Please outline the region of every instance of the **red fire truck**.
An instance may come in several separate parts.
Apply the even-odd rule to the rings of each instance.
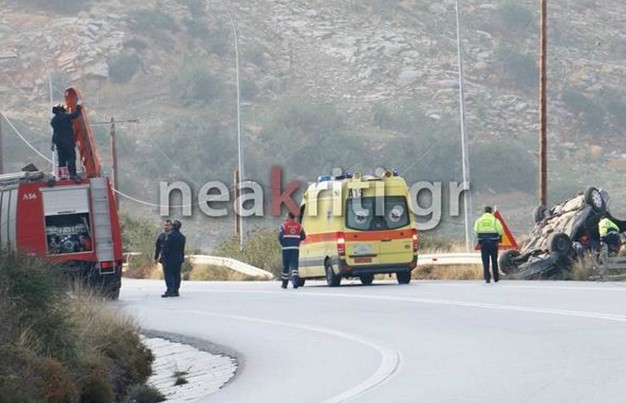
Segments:
[[[83,173],[75,181],[56,174],[52,175],[39,171],[32,171],[0,175],[0,249],[9,253],[25,253],[45,258],[73,277],[83,278],[109,298],[118,299],[121,284],[122,262],[122,247],[120,227],[112,186],[108,178],[101,175],[100,163],[87,117],[87,112],[83,105],[81,115],[72,122]],[[82,96],[77,90],[70,88],[65,91],[65,99],[68,110],[73,111]]]

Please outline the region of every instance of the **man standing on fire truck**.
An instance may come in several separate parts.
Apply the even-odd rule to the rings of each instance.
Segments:
[[[291,278],[294,289],[299,287],[298,269],[299,249],[300,242],[306,238],[305,232],[301,225],[295,219],[295,215],[289,211],[285,220],[280,227],[279,237],[279,241],[282,248],[282,255],[283,267],[281,279],[282,279],[282,288],[286,290],[289,280],[290,269],[291,271]]]
[[[52,146],[52,151],[56,148],[59,167],[67,167],[70,179],[76,179],[76,156],[75,147],[76,145],[72,125],[72,121],[80,116],[82,107],[80,100],[74,112],[70,113],[66,113],[65,107],[61,105],[54,106],[52,109],[54,115],[50,123],[53,129]]]

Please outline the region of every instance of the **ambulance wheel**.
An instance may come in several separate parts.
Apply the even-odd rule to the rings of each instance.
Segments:
[[[335,287],[339,286],[341,281],[341,277],[335,274],[333,270],[332,265],[328,259],[325,263],[326,280],[329,287]]]
[[[373,281],[374,277],[374,275],[372,274],[365,274],[360,276],[359,275],[361,283],[364,285],[371,285]]]
[[[411,280],[411,272],[409,271],[403,271],[401,272],[397,272],[396,274],[397,280],[399,284],[409,284]]]

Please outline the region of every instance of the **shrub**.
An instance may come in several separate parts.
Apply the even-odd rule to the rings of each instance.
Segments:
[[[161,10],[154,9],[152,10],[133,10],[128,13],[129,19],[129,26],[132,30],[155,37],[160,38],[167,32],[176,32],[177,28],[176,22],[172,16]]]
[[[498,192],[517,191],[534,192],[536,185],[536,161],[528,153],[524,146],[508,142],[492,142],[471,145],[469,158],[471,167],[472,188],[488,187]]]
[[[597,134],[603,132],[606,128],[606,121],[605,123],[606,112],[604,108],[593,100],[574,88],[566,88],[561,95],[566,108],[578,118],[581,119],[582,127],[591,133]]]
[[[120,215],[120,220],[124,252],[138,252],[140,255],[129,257],[128,263],[128,267],[124,275],[132,278],[148,278],[150,273],[154,267],[154,263],[153,258],[156,238],[160,232],[160,228],[155,225],[152,221],[145,219],[131,217],[127,212]]]
[[[532,32],[536,32],[536,22],[533,12],[517,2],[509,1],[504,3],[499,4],[496,10],[496,18],[500,30],[508,36],[514,38],[519,38],[521,34]]]
[[[114,56],[108,59],[107,62],[109,73],[110,80],[116,83],[125,83],[131,80],[142,64],[138,56],[133,54],[122,54],[120,55]]]
[[[500,46],[496,53],[499,65],[503,73],[504,79],[523,91],[535,93],[537,91],[539,83],[539,71],[537,65],[537,61],[534,56],[526,54],[522,54],[513,48],[506,46]]]
[[[134,38],[124,42],[123,45],[124,49],[134,49],[138,51],[140,51],[144,50],[148,48],[148,45],[144,40]]]
[[[186,6],[191,16],[196,17],[201,17],[205,16],[206,12],[206,0],[180,0],[180,3],[185,6]]]
[[[255,81],[251,80],[242,80],[240,85],[241,99],[244,101],[252,101],[257,97],[258,93],[258,88]]]
[[[221,97],[223,92],[222,86],[218,77],[208,72],[207,68],[200,63],[191,61],[186,63],[180,71],[176,72],[170,81],[170,85],[172,96],[183,104],[188,106],[196,103],[207,104]]]
[[[224,242],[216,248],[215,255],[233,258],[242,261],[258,268],[272,272],[274,275],[279,277],[282,269],[281,256],[281,249],[277,239],[278,234],[276,230],[268,229],[261,229],[248,233],[247,240],[244,250],[240,252],[240,244],[237,237],[233,237]]]
[[[108,386],[115,395],[115,400],[119,400],[125,396],[131,385],[145,382],[152,373],[151,366],[154,360],[152,353],[141,341],[138,334],[138,328],[132,319],[114,312],[104,306],[92,296],[79,291],[76,298],[67,303],[67,309],[71,314],[77,329],[80,342],[82,346],[83,367],[87,373],[85,389],[101,391]]]
[[[182,20],[185,25],[190,36],[201,39],[207,38],[210,34],[210,31],[205,22],[196,18],[187,19]]]
[[[233,54],[234,52],[234,45],[235,44],[231,45],[232,41],[229,40],[229,30],[220,27],[215,29],[210,30],[204,42],[204,47],[210,52],[215,54],[219,56],[223,56],[228,52],[229,48],[233,47]]]
[[[166,399],[165,395],[155,388],[149,385],[142,384],[138,384],[130,387],[126,398],[121,403],[157,403],[165,401]]]
[[[119,401],[132,383],[144,383],[150,374],[153,357],[150,351],[140,342],[136,327],[133,322],[114,313],[102,305],[102,301],[76,288],[69,297],[65,283],[60,277],[58,268],[29,257],[9,255],[2,253],[0,257],[0,350],[2,361],[0,368],[0,401],[21,402],[39,401],[60,402],[68,401],[101,402]]]

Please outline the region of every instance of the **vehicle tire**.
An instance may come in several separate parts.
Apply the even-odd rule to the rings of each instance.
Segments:
[[[359,275],[361,283],[364,285],[371,285],[373,281],[374,277],[374,275],[372,274],[365,274],[360,276]]]
[[[543,205],[539,205],[534,209],[533,213],[534,223],[538,223],[542,221],[547,217],[547,213],[548,211],[547,207]]]
[[[514,261],[514,258],[520,256],[520,252],[516,250],[507,250],[498,258],[498,263],[500,271],[507,275],[516,272],[518,269],[518,263]]]
[[[602,196],[602,195],[598,189],[594,187],[589,187],[584,194],[584,199],[587,204],[591,206],[593,210],[597,213],[604,213],[606,210],[606,203]]]
[[[409,284],[411,280],[411,272],[409,271],[402,271],[400,272],[396,272],[396,274],[397,280],[399,284]]]
[[[552,253],[557,253],[561,255],[565,258],[571,259],[575,256],[576,252],[573,245],[571,240],[567,234],[563,233],[556,233],[551,236],[549,243],[549,251]]]
[[[335,274],[333,270],[332,263],[331,265],[330,260],[327,259],[325,263],[326,280],[329,287],[335,287],[339,286],[341,281],[341,277]]]

